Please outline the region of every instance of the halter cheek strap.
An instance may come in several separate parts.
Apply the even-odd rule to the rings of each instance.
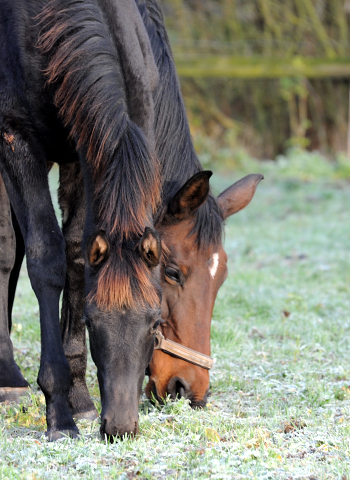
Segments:
[[[203,354],[182,345],[170,340],[166,339],[160,331],[158,330],[155,337],[155,350],[160,350],[166,353],[208,370],[212,368],[214,361],[210,356]]]

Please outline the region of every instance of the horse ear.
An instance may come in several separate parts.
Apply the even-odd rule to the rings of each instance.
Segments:
[[[108,256],[110,248],[104,231],[99,231],[90,239],[87,253],[89,262],[91,266],[95,267],[102,263]]]
[[[264,178],[262,174],[250,174],[235,183],[220,194],[218,198],[218,202],[223,212],[224,219],[246,207],[249,204],[253,197],[257,186],[260,181]]]
[[[170,201],[168,207],[167,214],[174,216],[179,220],[186,218],[205,202],[209,194],[209,180],[212,175],[212,171],[203,171],[192,176]]]
[[[148,267],[154,267],[158,265],[160,261],[161,253],[161,243],[160,236],[157,231],[150,228],[146,227],[145,231],[138,245],[139,251],[141,257]]]

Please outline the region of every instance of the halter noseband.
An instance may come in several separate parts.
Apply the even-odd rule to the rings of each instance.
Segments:
[[[160,350],[166,353],[208,370],[212,368],[214,361],[210,356],[203,354],[182,345],[170,340],[166,339],[159,330],[156,333],[155,347],[153,348],[156,350]]]

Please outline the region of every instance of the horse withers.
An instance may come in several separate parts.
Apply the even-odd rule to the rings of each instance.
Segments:
[[[23,237],[29,277],[39,303],[41,334],[41,358],[38,381],[46,400],[47,434],[51,440],[64,435],[76,436],[78,431],[72,417],[92,416],[97,411],[88,394],[84,380],[86,357],[84,342],[76,341],[76,335],[84,341],[85,329],[82,317],[89,330],[92,355],[97,366],[102,404],[101,433],[110,438],[115,435],[134,434],[138,431],[138,403],[145,369],[151,358],[160,312],[160,238],[154,228],[153,215],[160,196],[159,165],[153,150],[152,132],[153,118],[152,88],[156,85],[158,74],[144,26],[134,1],[85,0],[17,1],[3,0],[0,10],[0,170],[3,181],[0,198],[6,207],[5,218],[0,225],[2,242],[0,295],[2,303],[0,319],[0,400],[17,397],[28,385],[14,361],[7,305],[11,305],[16,277],[9,275],[14,264],[13,245],[14,234],[9,219],[11,205],[14,223],[18,222]],[[49,192],[47,162],[57,162],[63,170],[78,162],[82,171],[86,206],[82,246],[85,266],[76,258],[76,214],[82,212],[68,188],[75,179],[61,183],[61,198],[70,202],[64,209],[64,234],[59,228]],[[86,303],[80,293],[74,300],[63,348],[59,320],[59,298],[64,284],[74,298],[77,282],[85,287]],[[66,272],[66,258],[72,260],[76,273]]]

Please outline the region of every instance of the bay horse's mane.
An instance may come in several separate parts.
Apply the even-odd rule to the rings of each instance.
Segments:
[[[157,293],[151,282],[149,272],[141,259],[134,252],[134,248],[124,247],[133,242],[144,232],[145,226],[152,224],[152,215],[159,204],[160,190],[159,164],[143,132],[132,119],[125,86],[130,79],[126,78],[118,48],[118,41],[113,34],[113,30],[107,22],[107,15],[102,11],[99,3],[93,0],[51,0],[38,18],[41,31],[38,44],[41,51],[48,58],[47,78],[55,93],[54,100],[64,124],[68,127],[80,154],[88,160],[86,166],[93,174],[96,211],[92,212],[98,229],[104,230],[112,244],[110,256],[100,272],[97,290],[93,296],[100,308],[115,306],[122,308],[135,306],[135,299],[142,303],[155,304],[158,300]]]
[[[159,6],[155,0],[136,0],[149,36],[154,56],[159,72],[160,81],[154,92],[155,112],[155,131],[156,149],[161,165],[161,174],[163,183],[162,206],[158,213],[160,219],[168,202],[177,192],[188,179],[196,173],[203,170],[194,149],[185,110],[175,66],[168,37],[164,25],[163,15]],[[221,210],[215,197],[211,193],[207,201],[200,207],[196,211],[193,227],[191,234],[196,236],[198,246],[202,245],[207,246],[211,244],[218,245],[222,241],[223,225],[223,218]]]

